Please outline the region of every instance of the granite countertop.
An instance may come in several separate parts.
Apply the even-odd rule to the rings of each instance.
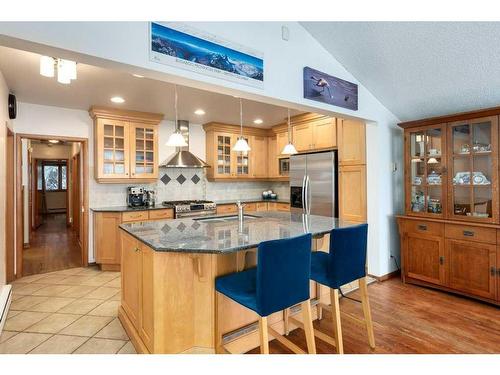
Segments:
[[[170,209],[174,208],[173,205],[167,205],[165,206],[161,204],[158,204],[154,206],[133,207],[125,206],[117,206],[103,207],[91,208],[92,211],[97,212],[123,212],[144,211],[155,210],[166,209]]]
[[[243,203],[264,202],[269,202],[286,203],[290,203],[290,199],[264,199],[262,197],[258,198],[254,198],[254,199],[250,198],[238,199]],[[239,200],[237,199],[230,199],[226,200],[215,200],[214,202],[219,205],[230,204],[235,204]]]
[[[307,220],[300,214],[293,214],[286,212],[263,211],[253,215],[248,214],[244,221],[242,231],[240,231],[238,220],[227,221],[223,219],[233,215],[216,215],[205,221],[198,218],[189,218],[138,223],[121,224],[120,228],[130,234],[156,251],[196,253],[207,253],[224,254],[257,247],[262,241],[288,238],[311,232],[315,236],[319,236],[329,232],[334,228],[351,226],[356,224],[341,221],[336,218],[312,215],[307,216]]]

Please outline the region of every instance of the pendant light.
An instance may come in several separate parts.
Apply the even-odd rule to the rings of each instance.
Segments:
[[[233,148],[233,151],[238,152],[247,152],[251,150],[251,149],[247,142],[243,136],[243,119],[242,104],[242,100],[241,98],[239,99],[240,105],[240,136],[237,141]]]
[[[281,153],[281,154],[286,155],[293,155],[298,153],[296,149],[291,140],[291,134],[292,130],[291,127],[290,114],[290,110],[288,107],[288,144],[286,144]]]
[[[177,87],[178,86],[174,85],[174,103],[175,119],[175,123],[174,125],[175,129],[174,133],[171,134],[167,142],[166,141],[166,146],[175,147],[187,147],[188,145],[183,135],[182,135],[178,126],[178,114],[177,101],[178,103]]]

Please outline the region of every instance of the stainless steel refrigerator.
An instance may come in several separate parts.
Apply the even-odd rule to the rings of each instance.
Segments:
[[[327,151],[307,154],[293,155],[290,158],[290,190],[291,212],[332,217],[338,217],[337,158],[337,151]]]

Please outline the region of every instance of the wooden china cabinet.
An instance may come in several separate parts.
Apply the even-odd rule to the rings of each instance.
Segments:
[[[402,277],[404,282],[432,287],[469,296],[500,305],[500,232],[498,164],[499,108],[495,108],[403,123],[399,124],[404,129],[405,181],[405,214],[397,217],[401,241]]]

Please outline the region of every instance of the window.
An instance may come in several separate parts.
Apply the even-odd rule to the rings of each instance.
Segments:
[[[67,190],[67,169],[66,162],[49,161],[42,161],[38,169],[38,177],[37,186],[38,190],[43,190],[44,187],[46,191],[63,191]]]

